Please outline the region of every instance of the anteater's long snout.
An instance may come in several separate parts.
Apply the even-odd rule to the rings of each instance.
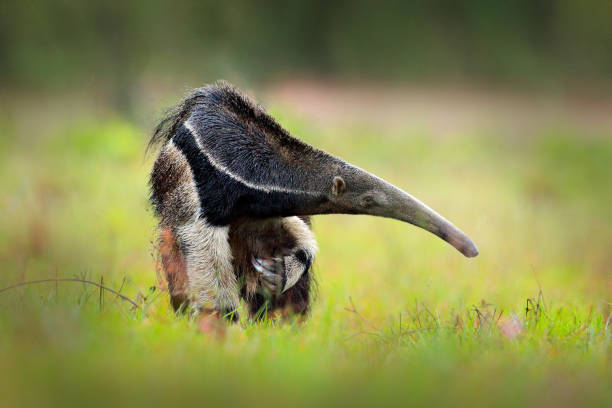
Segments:
[[[473,241],[463,232],[443,217],[416,198],[394,186],[388,185],[391,191],[387,190],[387,196],[390,202],[386,209],[380,215],[404,221],[424,229],[436,235],[446,241],[460,252],[467,257],[475,257],[480,253]]]

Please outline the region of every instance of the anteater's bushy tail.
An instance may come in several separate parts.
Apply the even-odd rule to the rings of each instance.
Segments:
[[[176,106],[166,111],[164,117],[156,127],[150,140],[147,147],[147,152],[156,147],[164,144],[171,139],[183,122],[190,116],[193,106],[195,105],[198,98],[203,96],[201,90],[199,89],[192,93],[180,103]]]
[[[164,117],[156,127],[146,149],[147,152],[156,147],[164,144],[173,137],[178,129],[189,117],[198,104],[207,101],[212,104],[228,106],[233,111],[252,117],[257,116],[259,121],[267,121],[269,126],[276,128],[280,128],[273,119],[263,114],[261,108],[257,108],[254,102],[250,101],[248,97],[235,88],[226,81],[221,80],[212,85],[196,89],[179,104],[166,112]]]

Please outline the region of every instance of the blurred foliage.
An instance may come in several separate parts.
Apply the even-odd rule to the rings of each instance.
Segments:
[[[532,85],[561,84],[565,81],[589,78],[609,81],[612,69],[612,4],[607,0],[563,1],[525,0],[506,2],[482,0],[443,1],[390,1],[373,3],[369,1],[226,1],[130,1],[120,2],[59,0],[5,1],[0,10],[0,80],[6,84],[35,86],[89,84],[111,84],[119,104],[126,104],[135,81],[146,73],[168,74],[176,76],[195,75],[213,78],[237,75],[260,80],[295,74],[390,79],[451,77],[519,81]]]
[[[549,194],[560,195],[565,198],[572,198],[604,205],[612,201],[612,189],[608,187],[612,177],[612,167],[609,162],[612,157],[612,144],[569,137],[565,132],[556,132],[539,142],[537,166],[539,173],[545,172],[547,175],[545,185],[539,186]]]
[[[62,157],[68,157],[71,161],[74,155],[81,158],[92,159],[96,157],[103,157],[107,160],[128,160],[141,154],[141,139],[132,125],[122,120],[117,118],[101,123],[91,122],[75,123],[69,128],[62,131],[60,135],[51,138],[50,144],[47,149],[47,153]]]

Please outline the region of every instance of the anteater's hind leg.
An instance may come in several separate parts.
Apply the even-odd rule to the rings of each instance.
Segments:
[[[221,315],[231,314],[239,305],[239,292],[233,268],[231,251],[228,241],[228,227],[209,225],[201,215],[201,207],[196,185],[189,165],[183,154],[170,140],[163,148],[154,166],[151,178],[153,200],[156,206],[156,212],[160,217],[161,242],[160,249],[164,269],[175,308],[188,304],[190,312],[194,314],[207,311],[215,311]]]
[[[236,310],[238,306],[239,299],[236,281],[231,262],[231,251],[225,234],[217,229],[208,227],[202,221],[180,226],[175,233],[168,226],[161,229],[159,249],[161,257],[162,265],[171,299],[171,303],[175,311],[184,310],[189,310],[193,313],[205,313],[226,316],[231,320],[237,320]]]
[[[179,248],[177,240],[169,227],[166,227],[161,230],[159,250],[163,269],[167,283],[171,301],[171,304],[175,311],[184,310],[188,307],[189,298],[188,294],[189,283],[184,259]]]
[[[218,227],[210,226],[204,219],[199,219],[177,227],[177,235],[185,262],[189,281],[190,301],[190,308],[192,313],[197,313],[209,310],[214,310],[230,320],[238,320],[236,311],[239,306],[239,292],[232,262],[232,254],[228,239],[228,227]]]

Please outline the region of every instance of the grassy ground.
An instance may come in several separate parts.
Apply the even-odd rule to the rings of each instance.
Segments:
[[[230,328],[223,342],[200,334],[197,323],[173,314],[155,272],[153,245],[155,223],[147,204],[146,178],[152,159],[143,157],[146,131],[108,113],[77,120],[68,114],[26,135],[9,118],[0,123],[4,137],[0,138],[0,288],[21,281],[56,277],[87,279],[112,287],[137,302],[139,308],[94,286],[76,282],[44,283],[0,292],[0,406],[88,406],[166,404],[226,405],[230,404],[304,406],[347,404],[364,406],[421,404],[578,406],[612,404],[612,230],[610,226],[612,135],[608,130],[586,130],[562,118],[519,137],[498,137],[478,128],[440,139],[429,130],[410,123],[383,130],[364,123],[319,126],[282,108],[273,110],[287,128],[311,143],[378,174],[423,200],[468,233],[480,247],[481,255],[470,261],[429,233],[395,221],[357,216],[321,216],[313,222],[321,249],[316,264],[318,296],[307,325],[243,322]]]

